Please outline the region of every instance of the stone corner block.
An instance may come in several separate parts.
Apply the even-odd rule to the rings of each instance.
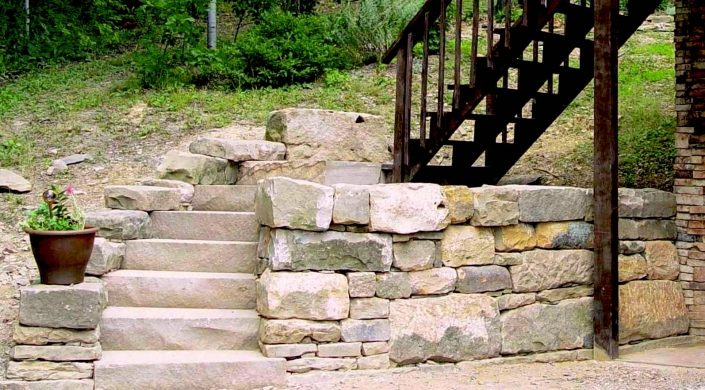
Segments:
[[[39,284],[25,287],[20,290],[20,310],[19,321],[21,325],[54,328],[91,329],[98,327],[103,311],[107,304],[107,293],[102,283],[85,282],[71,286],[45,285]]]
[[[86,225],[99,228],[97,236],[109,239],[128,240],[135,239],[150,238],[150,218],[147,212],[135,210],[110,210],[106,211],[94,211],[86,213]]]
[[[370,186],[370,230],[374,231],[404,234],[408,234],[425,231],[439,231],[445,229],[450,223],[450,215],[446,203],[446,199],[441,186],[434,184],[412,183],[405,183],[401,184],[389,184]]]
[[[179,209],[181,204],[181,195],[178,189],[150,186],[111,185],[113,186],[105,186],[104,193],[106,207],[113,209],[130,210],[155,211],[159,210],[163,211]]]
[[[332,220],[334,200],[334,188],[315,183],[283,177],[271,177],[260,182],[255,199],[255,209],[257,217],[261,224],[271,227],[282,227],[294,229],[317,231],[324,231],[329,228]]]
[[[116,269],[119,269],[124,258],[126,245],[123,243],[117,243],[111,242],[103,238],[98,237],[95,240],[92,253],[86,269],[86,274],[89,275],[99,276]]]
[[[273,272],[266,270],[257,282],[257,309],[260,315],[268,318],[285,319],[294,318],[316,320],[340,320],[348,317],[350,304],[347,278],[340,274]]]

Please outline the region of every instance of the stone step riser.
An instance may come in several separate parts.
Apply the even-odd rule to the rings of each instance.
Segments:
[[[221,211],[244,212],[254,212],[254,202],[257,186],[253,185],[239,185],[235,186],[196,186],[194,196],[191,205],[193,210],[200,211]]]
[[[116,350],[258,350],[258,334],[259,318],[255,315],[242,316],[232,315],[213,315],[206,313],[200,316],[189,316],[167,315],[160,317],[140,316],[140,308],[119,308],[128,309],[136,314],[119,315],[113,315],[112,309],[116,308],[109,307],[104,313],[101,323],[101,343],[105,351]],[[172,313],[180,309],[168,309]]]
[[[256,220],[255,213],[238,212],[165,212],[159,211],[151,214],[152,238],[194,240],[235,241],[254,242],[258,240],[259,225]]]
[[[256,259],[257,243],[234,242],[155,240],[133,240],[126,242],[126,251],[125,258],[122,264],[122,269],[198,272],[250,273],[254,273],[256,266]]]
[[[183,358],[173,351],[152,351],[148,352],[131,351],[127,352],[106,352],[103,359],[95,363],[95,388],[101,390],[150,389],[191,390],[230,389],[234,390],[260,388],[271,386],[282,387],[286,385],[285,363],[284,359],[266,359],[251,352],[228,352],[221,359],[219,351],[189,351],[187,358]]]
[[[191,274],[154,272],[117,271],[107,275],[103,279],[106,283],[110,305],[115,306],[179,308],[238,309],[254,309],[256,300],[255,287],[255,279],[253,275],[221,274],[210,276],[206,275],[199,277],[198,273]]]

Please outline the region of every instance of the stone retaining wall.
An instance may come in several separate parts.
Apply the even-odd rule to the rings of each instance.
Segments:
[[[515,186],[473,188],[440,186],[431,184],[345,185],[328,186],[284,178],[272,178],[261,181],[255,201],[258,220],[262,226],[258,255],[262,264],[257,290],[257,309],[263,318],[259,334],[262,351],[267,356],[288,358],[288,371],[383,368],[429,361],[452,362],[568,350],[562,360],[592,357],[593,253],[592,197],[588,190],[575,188]],[[622,344],[686,333],[689,325],[682,288],[678,281],[679,263],[676,251],[675,196],[658,190],[620,190],[620,337]]]

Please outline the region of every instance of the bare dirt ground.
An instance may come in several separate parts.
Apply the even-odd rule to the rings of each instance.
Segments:
[[[404,389],[441,389],[445,390],[474,389],[620,389],[650,390],[655,389],[705,389],[705,369],[699,369],[645,365],[620,362],[604,362],[586,361],[549,364],[543,363],[490,365],[470,364],[429,366],[417,368],[403,368],[378,371],[320,372],[294,375],[290,376],[288,389],[305,390],[319,390],[328,389],[351,390],[370,389],[381,390]]]

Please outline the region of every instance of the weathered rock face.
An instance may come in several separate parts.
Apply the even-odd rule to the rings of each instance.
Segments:
[[[293,318],[317,320],[336,320],[348,318],[350,300],[348,294],[347,278],[343,275],[335,274],[273,272],[267,270],[260,278],[257,283],[257,309],[260,314],[268,318],[286,319]]]
[[[517,190],[510,186],[502,187],[489,187],[473,188],[474,213],[470,223],[475,226],[500,226],[513,225],[519,223],[519,207],[518,200],[519,198]]]
[[[525,251],[534,249],[537,240],[533,226],[528,224],[518,224],[499,227],[494,229],[495,243],[496,250],[501,252],[518,251]]]
[[[190,144],[189,149],[191,153],[204,155],[221,158],[236,162],[266,160],[264,161],[283,160],[286,155],[286,148],[284,144],[273,142],[257,140],[222,139],[205,137],[207,138],[199,138]]]
[[[180,181],[176,180],[158,179],[145,179],[140,182],[140,185],[147,186],[163,187],[168,188],[173,188],[178,190],[181,198],[181,202],[186,203],[190,203],[193,199],[195,190],[193,185]]]
[[[620,240],[620,248],[619,250],[621,254],[628,255],[642,253],[645,251],[645,241],[630,241]]]
[[[93,250],[88,264],[86,270],[86,275],[102,275],[112,270],[119,269],[125,254],[125,244],[110,242],[102,238],[96,238],[94,244]]]
[[[103,311],[107,304],[107,295],[103,286],[102,282],[85,282],[80,284],[69,286],[45,285],[38,284],[22,288],[20,294],[20,308],[19,321],[21,325],[55,328],[92,329],[97,327]]]
[[[453,291],[456,285],[457,275],[455,268],[443,267],[441,268],[435,268],[421,271],[409,272],[409,278],[413,295],[425,295],[444,294]]]
[[[571,283],[578,284],[592,284],[594,261],[592,252],[585,250],[535,250],[522,253],[523,259],[522,264],[511,266],[510,270],[514,291],[521,292],[533,292],[555,288]]]
[[[537,246],[546,249],[588,249],[593,248],[594,234],[594,226],[589,223],[578,221],[573,221],[569,222],[559,222],[539,223],[536,228]]]
[[[391,272],[389,273],[377,274],[376,295],[379,297],[389,299],[397,299],[410,297],[412,292],[411,284],[409,274],[404,272]]]
[[[291,108],[273,112],[268,119],[266,134],[266,140],[285,143],[288,150],[288,160],[324,160],[386,162],[392,159],[389,147],[391,135],[381,117],[365,114],[349,112],[337,112],[328,110]]]
[[[451,294],[441,297],[391,301],[390,310],[391,335],[390,346],[390,359],[400,364],[416,363],[431,360],[443,362],[452,362],[493,357],[498,356],[501,348],[499,313],[493,298],[483,295]]]
[[[409,234],[422,231],[439,231],[445,229],[450,223],[449,212],[445,204],[446,200],[440,186],[433,184],[405,183],[401,184],[379,185],[370,187],[370,230],[403,234]]]
[[[366,298],[352,299],[350,307],[350,318],[355,319],[379,319],[388,318],[389,314],[389,301],[385,299],[373,297],[374,298]]]
[[[264,356],[272,358],[287,358],[298,357],[308,353],[316,353],[317,349],[317,344],[273,344],[275,345],[260,344],[260,347]]]
[[[619,240],[674,240],[677,236],[677,229],[674,220],[661,220],[645,219],[643,220],[619,219]]]
[[[474,198],[472,190],[465,186],[444,186],[443,189],[444,194],[447,200],[447,204],[452,224],[458,224],[466,222],[472,218],[474,211]]]
[[[128,210],[112,210],[108,211],[86,212],[86,225],[100,228],[97,235],[108,239],[128,240],[146,238],[150,238],[150,219],[148,214],[144,211]]]
[[[144,186],[106,186],[104,191],[106,207],[114,209],[152,211],[163,210],[176,210],[180,207],[181,201],[181,195],[178,190],[164,187]]]
[[[427,240],[411,240],[407,242],[398,242],[393,244],[393,253],[394,255],[393,266],[403,271],[418,271],[428,269],[433,267],[436,257],[436,245],[433,241]]]
[[[334,186],[335,191],[333,213],[333,222],[337,224],[356,224],[365,225],[369,223],[369,213],[370,209],[369,194],[369,188],[365,186],[352,185],[346,184],[339,184]]]
[[[592,286],[576,286],[574,287],[570,287],[547,290],[542,291],[537,294],[537,301],[542,302],[555,303],[563,300],[586,297],[594,295],[594,290]]]
[[[291,360],[286,362],[286,368],[287,372],[298,373],[304,373],[313,370],[327,371],[346,370],[351,370],[357,367],[355,358],[328,358],[306,357],[304,358]]]
[[[647,272],[648,278],[654,280],[676,280],[680,272],[680,268],[677,250],[674,244],[668,241],[652,241],[645,244],[645,253]]]
[[[475,265],[492,264],[495,253],[495,239],[491,229],[479,228],[471,226],[451,226],[446,230],[440,245],[441,259],[444,265],[452,267],[456,267],[466,265]]]
[[[492,291],[499,291],[512,288],[510,273],[505,267],[494,265],[471,267],[462,267],[458,268],[458,281],[456,291],[463,293],[476,293]]]
[[[587,207],[589,202],[588,192],[584,189],[567,187],[521,186],[519,192],[519,199],[520,221],[525,222],[538,222],[580,220],[585,219]]]
[[[620,332],[619,339],[622,344],[641,339],[655,339],[680,334],[687,333],[689,327],[688,312],[685,304],[683,292],[679,284],[671,281],[635,281],[619,286],[619,312]]]
[[[332,220],[334,192],[333,188],[309,182],[282,177],[264,179],[260,184],[255,197],[255,206],[257,218],[261,224],[271,227],[284,227],[295,229],[318,231],[324,231],[328,229]]]
[[[77,330],[62,328],[31,327],[16,325],[13,334],[13,341],[19,345],[43,345],[61,343],[70,343],[93,344],[98,342],[100,335],[99,327],[87,330]]]
[[[625,282],[645,278],[647,274],[647,262],[641,254],[635,254],[633,255],[618,255],[618,264],[619,282]]]
[[[528,353],[583,348],[590,348],[592,344],[593,333],[592,312],[593,299],[588,297],[563,301],[555,305],[534,304],[505,312],[501,315],[502,343],[502,354]]]
[[[392,264],[392,236],[387,234],[359,233],[328,231],[320,233],[294,230],[277,229],[272,231],[272,238],[269,245],[269,262],[271,269],[276,271],[283,270],[334,270],[371,271],[384,272],[389,271]]]
[[[319,342],[336,342],[340,340],[341,334],[340,324],[336,321],[314,321],[293,319],[291,320],[280,320],[262,319],[260,323],[259,334],[260,341],[267,344],[276,344],[299,343],[307,337]]]
[[[294,179],[311,181],[317,183],[324,183],[325,179],[326,165],[326,161],[248,161],[240,163],[238,175],[237,184],[248,185],[257,185],[259,180],[272,177],[288,177]]]
[[[520,294],[505,294],[500,296],[496,299],[499,311],[515,309],[519,307],[528,305],[532,304],[536,302],[536,294],[532,293],[524,293]]]
[[[5,191],[20,193],[25,193],[31,191],[32,186],[31,183],[21,176],[11,171],[4,169],[0,169],[0,192]]]
[[[668,218],[673,217],[676,213],[676,198],[673,193],[652,189],[637,189],[619,188],[619,216],[622,218]]]
[[[177,180],[192,184],[212,185],[223,184],[234,184],[237,177],[237,169],[235,165],[227,160],[217,158],[177,151],[169,151],[165,157],[163,162],[157,167],[157,174],[160,179],[166,179]]]

